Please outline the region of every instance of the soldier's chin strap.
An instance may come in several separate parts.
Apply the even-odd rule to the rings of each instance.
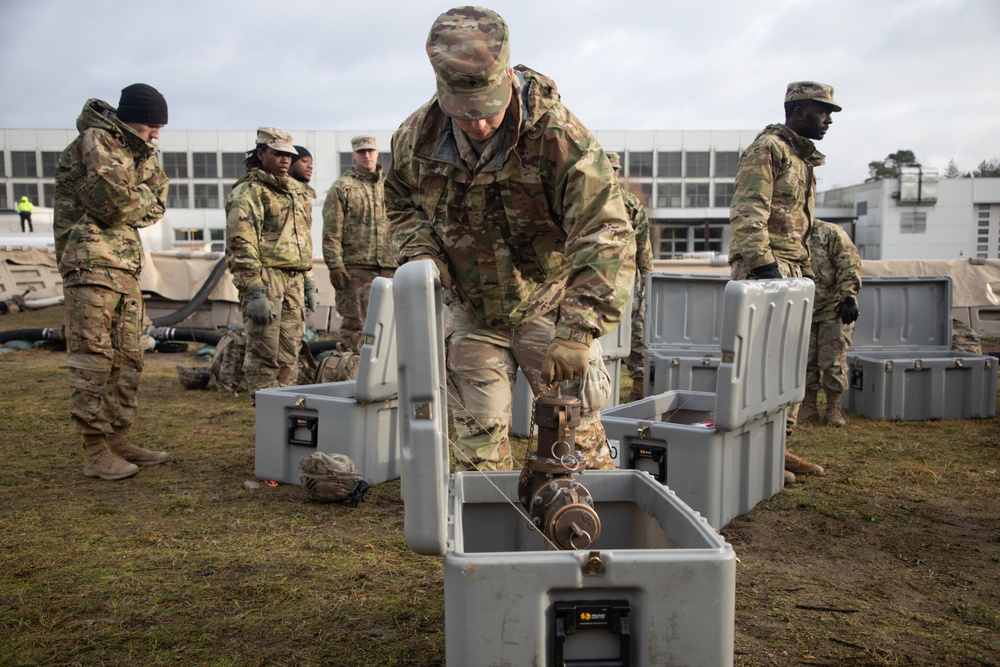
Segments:
[[[343,502],[346,505],[350,507],[355,507],[364,500],[364,496],[371,485],[364,479],[359,479],[354,486]]]

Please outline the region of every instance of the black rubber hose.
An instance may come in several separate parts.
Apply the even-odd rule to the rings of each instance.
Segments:
[[[174,312],[151,320],[154,327],[167,327],[181,322],[192,314],[203,304],[226,270],[226,263],[224,255],[218,262],[195,296],[184,306]]]
[[[155,339],[159,341],[173,341],[198,342],[215,345],[221,340],[224,334],[220,332],[187,328],[159,327],[154,327],[149,330],[149,334]]]
[[[0,332],[0,344],[15,340],[23,340],[35,342],[40,341],[56,341],[63,340],[62,332],[61,328],[36,328],[30,329],[11,330]]]
[[[338,340],[319,340],[307,342],[310,351],[315,355],[329,349],[335,348],[337,344]]]

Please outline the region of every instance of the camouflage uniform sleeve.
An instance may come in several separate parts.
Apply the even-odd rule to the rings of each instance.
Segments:
[[[91,129],[83,134],[80,150],[86,175],[74,182],[78,199],[85,210],[93,217],[109,226],[123,225],[143,226],[142,221],[152,218],[154,222],[162,217],[165,211],[165,201],[145,183],[134,183],[134,170],[127,164],[121,148],[112,133],[99,129]]]
[[[861,259],[856,247],[847,234],[840,226],[836,225],[836,233],[831,235],[829,253],[829,257],[836,268],[837,278],[835,288],[839,294],[841,300],[847,297],[857,297],[861,284]]]
[[[154,155],[149,159],[147,167],[150,171],[148,178],[143,182],[149,189],[152,194],[161,205],[154,208],[151,212],[135,223],[131,226],[138,228],[148,227],[161,219],[165,211],[165,204],[169,187],[169,180]]]
[[[566,233],[565,255],[572,268],[565,296],[560,305],[555,336],[590,344],[593,339],[613,329],[620,321],[635,279],[635,236],[616,177],[602,150],[594,138],[587,133],[578,139],[580,151],[567,150],[568,160],[559,168],[565,171],[556,178],[560,195],[554,199]]]
[[[226,251],[227,265],[232,276],[234,284],[241,294],[264,287],[259,250],[259,231],[263,215],[263,207],[256,187],[250,183],[240,183],[232,193],[227,203],[227,218]]]
[[[766,142],[752,144],[743,155],[738,166],[730,214],[732,233],[730,248],[732,253],[740,255],[748,264],[751,269],[773,263],[775,259],[770,249],[770,240],[768,230],[775,174],[773,146]]]
[[[325,263],[330,270],[344,268],[342,239],[346,207],[346,203],[342,197],[342,191],[338,186],[341,181],[337,180],[330,188],[327,193],[322,212],[323,221],[322,250]]]
[[[444,255],[429,222],[427,215],[420,206],[416,176],[413,172],[412,155],[412,147],[406,146],[406,133],[401,128],[393,137],[391,150],[392,162],[384,183],[384,197],[392,248],[400,265],[422,253],[440,258]]]
[[[649,233],[649,223],[647,215],[641,203],[636,199],[634,203],[635,211],[631,217],[633,226],[636,234],[636,269],[640,276],[644,276],[652,271],[653,267],[653,256]]]

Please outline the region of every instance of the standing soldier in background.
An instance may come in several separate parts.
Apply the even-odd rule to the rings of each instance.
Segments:
[[[313,171],[313,158],[308,149],[302,146],[296,145],[294,147],[297,153],[291,157],[292,162],[289,168],[289,175],[305,185],[310,183]]]
[[[825,163],[825,157],[816,150],[813,140],[821,140],[832,122],[832,113],[842,111],[834,100],[832,87],[821,83],[805,81],[789,83],[785,96],[785,124],[768,125],[743,153],[738,166],[731,208],[732,235],[729,256],[732,279],[773,279],[812,276],[807,243],[813,224],[816,182],[814,168]],[[824,475],[822,467],[797,457],[786,449],[785,459],[786,481],[794,481],[794,474]],[[794,410],[790,410],[786,431],[794,425]]]
[[[817,395],[821,389],[826,393],[825,422],[838,428],[847,424],[841,413],[841,398],[847,387],[847,374],[846,351],[851,344],[853,324],[859,317],[857,295],[861,285],[861,260],[857,249],[844,229],[839,225],[816,219],[809,240],[812,273],[816,288],[810,337],[806,378],[806,394],[798,413],[798,424],[818,418]]]
[[[262,127],[257,130],[256,148],[248,152],[246,162],[247,174],[238,180],[226,201],[227,231],[226,253],[228,266],[240,295],[241,308],[248,341],[244,366],[252,405],[258,389],[293,385],[298,355],[305,327],[305,310],[311,312],[318,308],[318,292],[312,270],[311,203],[315,196],[314,189],[288,175],[292,155],[296,154],[291,135],[274,127]]]
[[[436,77],[437,94],[403,123],[393,137],[393,164],[385,184],[393,241],[400,261],[433,261],[450,304],[446,357],[450,406],[456,431],[455,457],[466,469],[499,470],[511,467],[509,434],[513,381],[520,366],[536,396],[546,393],[554,382],[566,382],[565,393],[581,399],[581,420],[576,432],[576,454],[582,468],[614,468],[599,415],[612,389],[597,338],[618,325],[634,281],[634,236],[611,165],[595,138],[561,102],[554,81],[526,67],[510,68],[508,24],[495,12],[481,7],[459,7],[441,14],[432,25],[425,47]]]
[[[22,196],[17,205],[17,211],[19,214],[22,233],[26,231],[25,227],[28,226],[28,231],[33,232],[33,226],[31,218],[34,208],[33,204],[27,196]]]
[[[650,242],[648,218],[641,202],[637,196],[623,187],[622,193],[627,213],[636,235],[636,276],[632,299],[630,354],[626,361],[629,376],[632,381],[629,402],[643,399],[644,375],[644,359],[643,324],[645,312],[645,277],[653,269],[653,255]],[[607,155],[616,175],[620,175],[621,161],[619,153],[612,152]]]
[[[56,257],[63,280],[66,316],[66,334],[72,419],[84,440],[84,475],[109,480],[123,479],[138,473],[138,465],[154,465],[170,459],[167,453],[148,450],[131,443],[130,428],[137,414],[137,395],[143,364],[142,335],[144,304],[138,281],[145,257],[139,230],[162,219],[169,182],[157,159],[155,141],[168,119],[167,102],[159,92],[144,83],[123,88],[117,110],[101,100],[89,98],[76,122],[80,135],[61,153],[55,176],[54,230]]]
[[[384,199],[384,176],[381,165],[377,163],[378,153],[374,136],[360,135],[351,140],[354,166],[342,175],[329,189],[323,208],[323,256],[330,273],[331,282],[336,291],[336,309],[343,319],[341,326],[339,349],[343,352],[359,353],[363,339],[363,329],[373,280],[379,276],[391,278],[398,265],[390,244]]]

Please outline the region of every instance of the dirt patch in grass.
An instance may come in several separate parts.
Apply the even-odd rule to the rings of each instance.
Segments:
[[[171,463],[142,470],[136,477],[112,484],[82,477],[80,444],[69,420],[65,354],[35,349],[0,356],[0,665],[441,665],[444,659],[442,559],[417,556],[406,547],[398,481],[375,485],[359,508],[309,503],[297,486],[243,488],[254,476],[254,412],[246,398],[180,388],[174,367],[198,363],[190,353],[147,355],[135,433],[141,444],[171,452]],[[848,427],[801,426],[790,443],[797,453],[828,467],[828,476],[804,479],[722,530],[737,552],[736,665],[997,665],[1000,645],[1000,420],[883,423],[848,414]],[[54,309],[0,317],[1,330],[59,325],[59,313]]]

